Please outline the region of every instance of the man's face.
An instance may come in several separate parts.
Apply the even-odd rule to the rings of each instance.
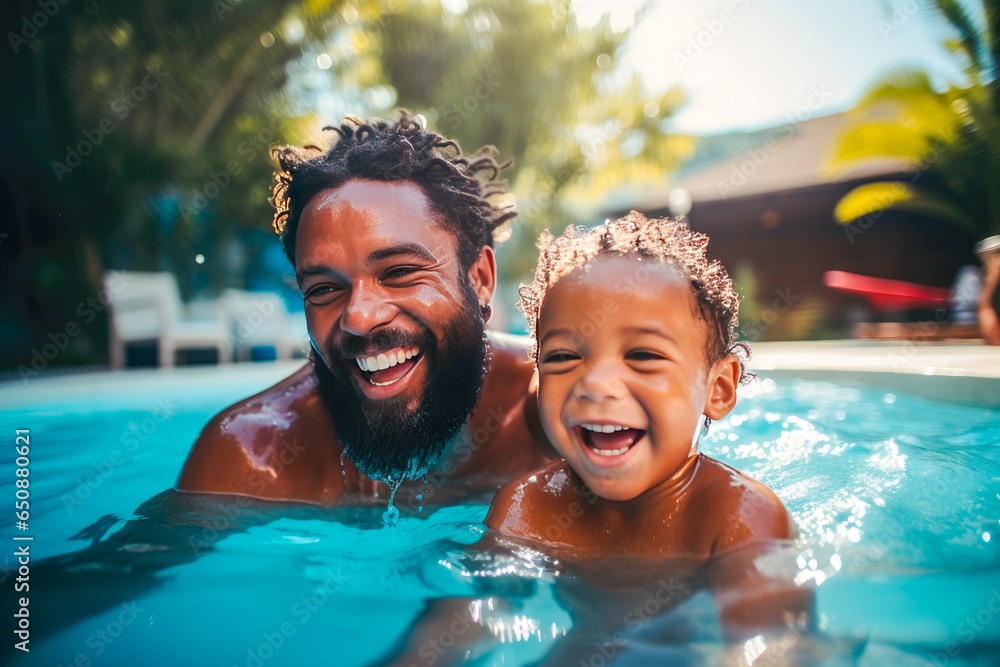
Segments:
[[[314,364],[321,395],[333,418],[338,437],[350,457],[366,475],[380,480],[422,474],[464,423],[478,398],[487,362],[484,326],[478,305],[492,295],[492,257],[488,248],[467,275],[460,266],[456,236],[439,224],[427,198],[419,186],[409,181],[391,182],[352,180],[335,189],[322,191],[311,200],[302,213],[296,239],[296,272],[315,353]]]

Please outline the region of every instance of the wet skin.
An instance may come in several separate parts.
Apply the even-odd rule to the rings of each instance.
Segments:
[[[364,336],[383,327],[412,332],[422,325],[440,339],[446,321],[460,311],[462,296],[456,238],[440,224],[421,188],[409,181],[383,182],[354,179],[335,189],[321,191],[304,208],[296,240],[296,272],[306,305],[306,315],[315,353],[327,359],[344,333]],[[224,410],[210,421],[194,444],[176,487],[183,491],[245,495],[259,498],[328,505],[385,501],[386,484],[366,478],[342,453],[335,429],[320,399],[308,364],[285,380]],[[524,343],[501,335],[491,335],[489,367],[479,401],[458,439],[427,477],[444,484],[409,483],[411,493],[421,490],[428,502],[442,502],[450,494],[495,490],[502,483],[552,460],[539,425],[531,385],[533,374]],[[419,353],[393,367],[370,374],[371,383],[354,360],[355,388],[374,400],[392,396],[408,398],[415,407],[428,372]],[[467,274],[481,304],[490,302],[495,286],[496,272],[493,251],[485,246]]]
[[[557,282],[545,296],[539,319],[539,413],[547,437],[565,458],[506,486],[497,494],[485,523],[502,534],[556,546],[565,559],[599,559],[624,556],[655,559],[682,555],[704,561],[749,540],[788,539],[797,533],[783,505],[767,487],[708,457],[692,454],[692,441],[703,415],[720,420],[735,407],[740,364],[733,354],[710,364],[706,354],[707,325],[698,315],[691,287],[675,269],[646,259],[641,265],[634,257],[602,256],[583,269],[577,269]],[[602,312],[610,299],[619,306],[604,325],[594,327],[588,313]],[[642,290],[621,288],[643,267]]]

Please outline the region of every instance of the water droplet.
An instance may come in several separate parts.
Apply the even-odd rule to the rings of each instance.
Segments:
[[[423,499],[423,495],[421,494],[417,494],[416,497],[417,500],[421,500]]]
[[[389,479],[385,481],[391,487],[391,491],[387,509],[383,514],[383,527],[391,528],[398,524],[399,512],[394,505],[394,496],[402,481],[402,477],[398,480]]]
[[[422,512],[424,508],[423,507],[422,505],[418,507],[418,512]]]
[[[374,493],[374,498],[378,498],[379,497],[379,493],[380,492],[376,491]]]
[[[383,522],[383,527],[387,528],[391,528],[396,526],[398,522],[399,512],[397,508],[390,504],[387,510],[383,514],[382,518]]]
[[[990,542],[991,538],[991,536],[989,532],[985,532],[982,534],[982,538],[986,543]]]

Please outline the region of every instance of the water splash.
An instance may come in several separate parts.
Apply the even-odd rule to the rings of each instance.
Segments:
[[[391,528],[397,525],[399,517],[399,511],[394,504],[394,497],[403,479],[390,479],[385,480],[391,489],[387,510],[383,514],[382,518],[383,522],[383,527],[387,528]]]

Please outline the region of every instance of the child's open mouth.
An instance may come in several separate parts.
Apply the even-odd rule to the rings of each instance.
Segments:
[[[610,424],[598,424],[582,423],[577,428],[580,439],[594,454],[604,457],[614,457],[624,454],[646,434],[645,430]]]

